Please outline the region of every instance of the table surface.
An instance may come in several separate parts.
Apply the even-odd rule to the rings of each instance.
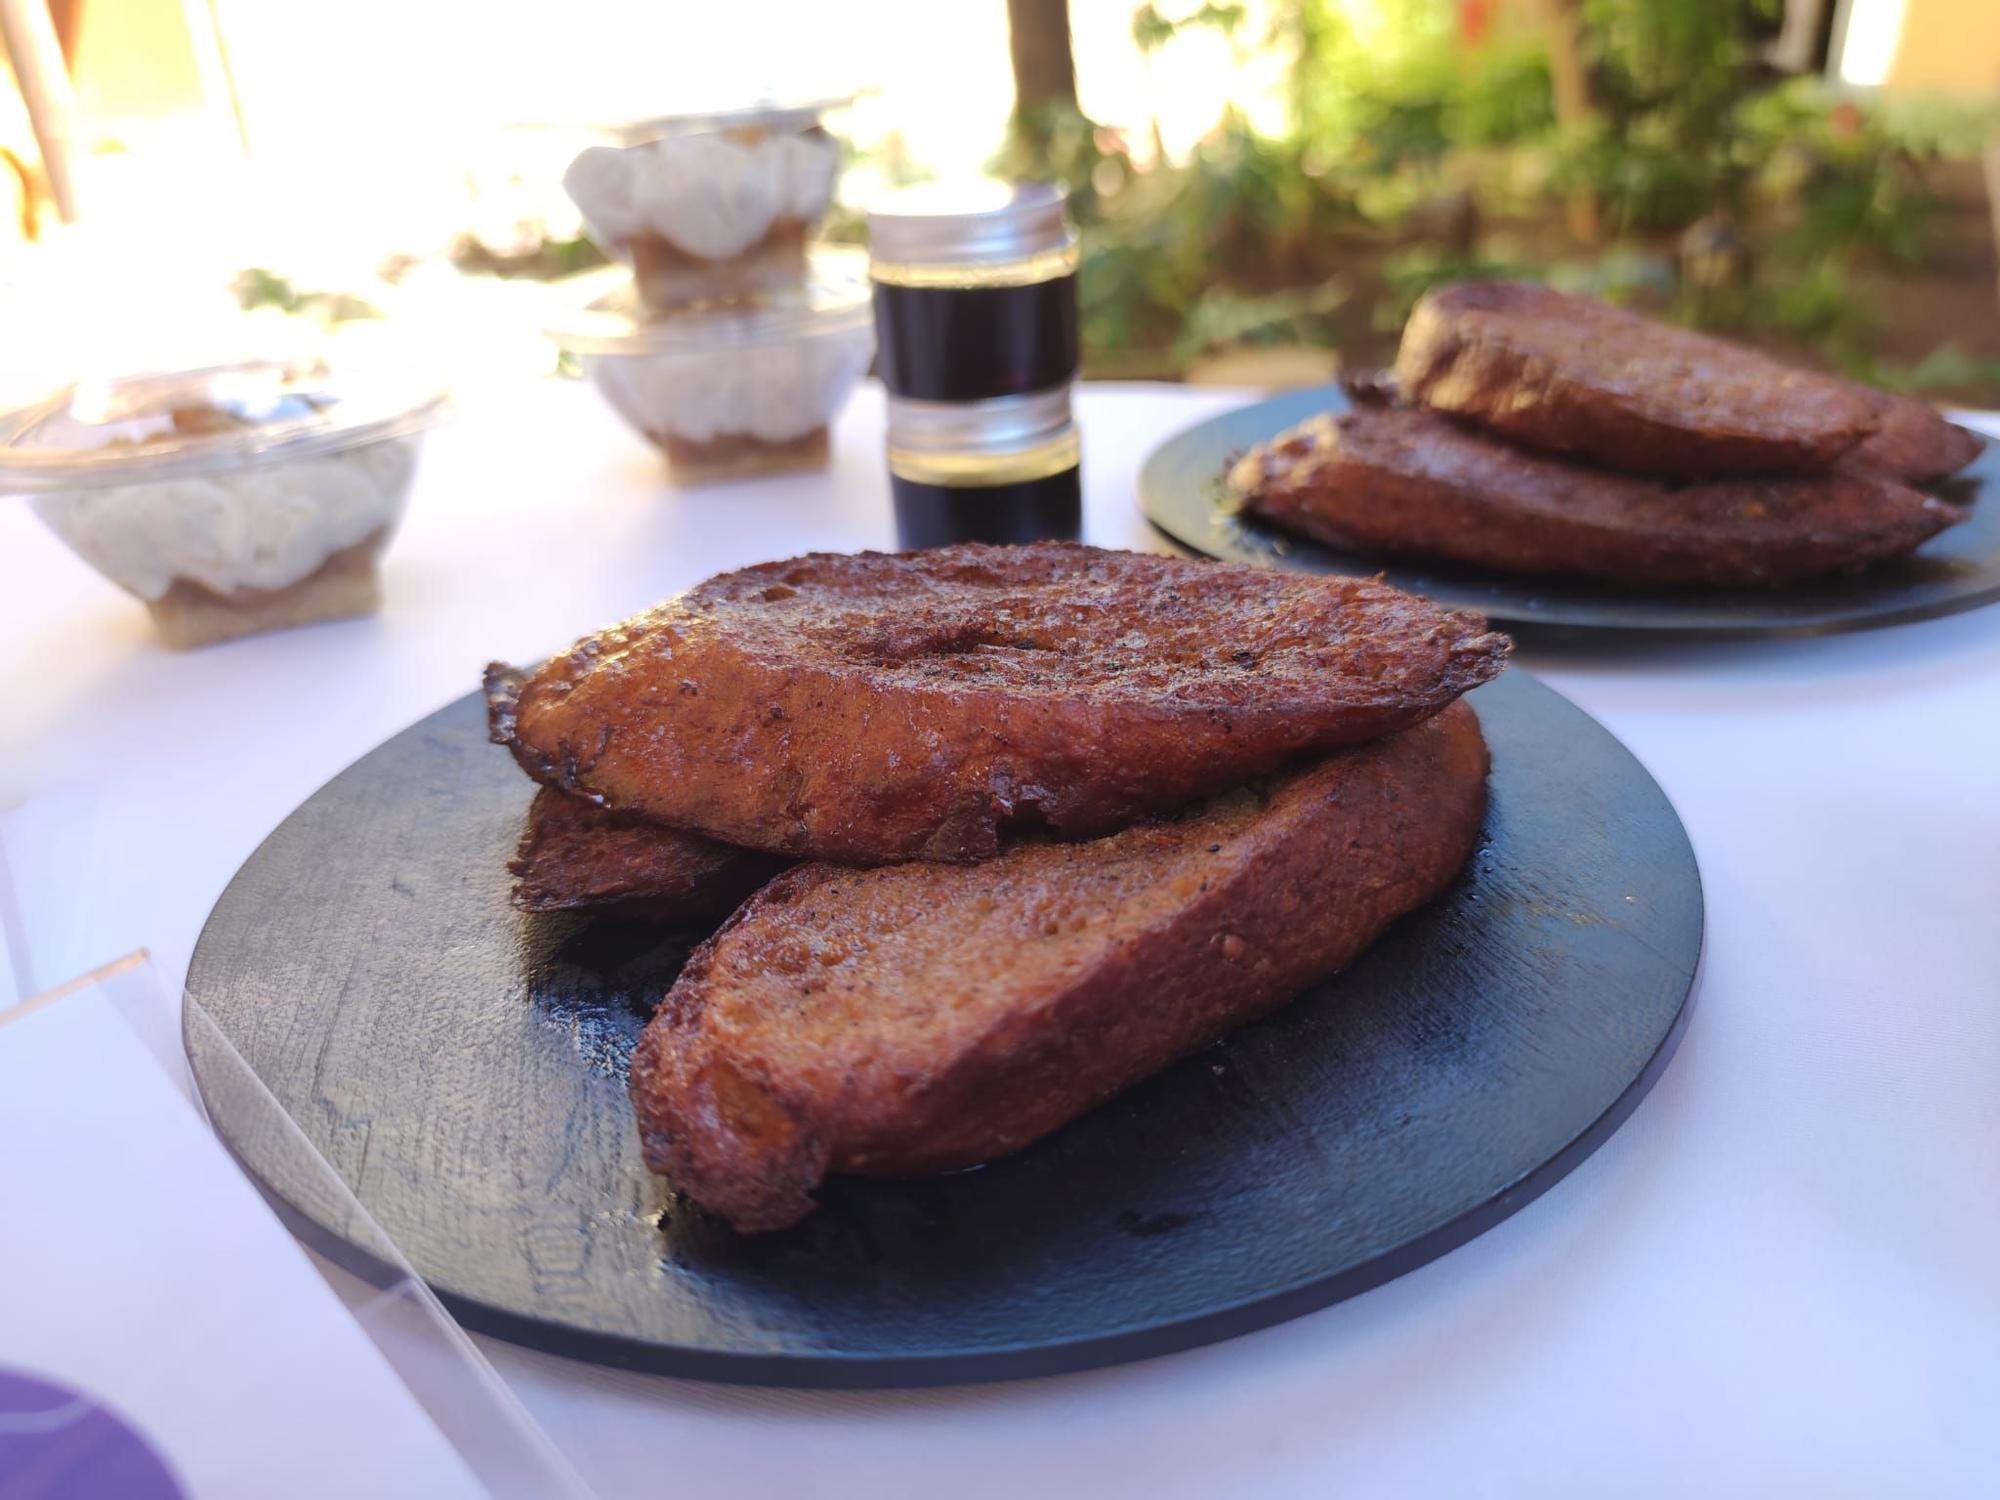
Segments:
[[[1645,762],[1680,809],[1703,867],[1710,918],[1704,978],[1681,1055],[1623,1131],[1556,1189],[1479,1240],[1384,1288],[1276,1329],[1156,1361],[1041,1381],[917,1392],[811,1393],[706,1386],[600,1370],[482,1339],[496,1367],[601,1494],[992,1494],[1988,1494],[2000,1453],[2000,760],[2000,608],[1875,632],[1805,641],[1522,651],[1518,659],[1602,720]],[[488,658],[531,659],[718,570],[792,552],[891,545],[877,392],[864,390],[839,424],[832,472],[682,494],[666,489],[651,454],[579,385],[527,382],[484,389],[429,445],[410,517],[387,562],[382,616],[174,655],[151,643],[144,612],[72,557],[18,504],[0,505],[0,637],[9,667],[0,718],[0,895],[17,988],[51,983],[141,945],[177,980],[212,900],[261,837],[318,784],[391,733],[466,690]],[[1132,480],[1145,453],[1172,430],[1244,399],[1168,388],[1089,387],[1082,398],[1089,541],[1160,546],[1135,509]]]

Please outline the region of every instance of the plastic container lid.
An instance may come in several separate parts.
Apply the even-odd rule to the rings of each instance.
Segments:
[[[871,204],[868,216],[871,258],[890,265],[962,265],[1017,261],[1070,249],[1077,237],[1066,216],[1066,195],[1061,187],[1044,183],[1011,184],[991,179],[973,179],[956,183],[931,184],[899,191]]]
[[[795,342],[873,330],[871,294],[864,257],[857,251],[819,249],[812,252],[806,278],[799,288],[767,294],[752,303],[663,312],[644,309],[630,283],[548,323],[546,333],[562,349],[575,354],[624,356],[683,355]]]
[[[587,133],[615,146],[633,146],[673,137],[758,128],[780,131],[797,131],[812,127],[826,114],[853,104],[856,95],[851,92],[799,98],[766,98],[727,107],[699,108],[694,110],[617,122],[589,122],[580,127]]]
[[[118,485],[321,455],[419,431],[437,420],[447,399],[441,387],[404,375],[331,370],[323,361],[292,363],[255,361],[165,374],[148,374],[80,382],[34,404],[0,415],[0,491],[34,492]]]

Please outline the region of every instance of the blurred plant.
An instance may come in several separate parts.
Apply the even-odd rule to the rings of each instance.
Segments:
[[[1343,232],[1359,224],[1353,207],[1307,168],[1299,143],[1262,137],[1232,110],[1185,164],[1129,174],[1114,192],[1088,194],[1079,205],[1085,251],[1079,293],[1087,347],[1122,348],[1140,340],[1166,347],[1198,346],[1207,335],[1185,327],[1206,293],[1220,285],[1247,294],[1317,285]],[[1109,175],[1101,162],[1091,175],[1100,181]]]
[[[1733,112],[1732,146],[1749,205],[1761,214],[1780,259],[1799,264],[1869,255],[1908,266],[1919,257],[1933,201],[1921,175],[1919,154],[1897,140],[1879,115],[1810,83],[1772,89],[1744,100]]]
[[[1600,256],[1547,259],[1450,255],[1424,245],[1395,251],[1382,264],[1386,293],[1375,303],[1374,326],[1385,333],[1399,330],[1415,302],[1432,287],[1464,280],[1532,280],[1545,282],[1562,290],[1593,296],[1618,303],[1634,303],[1658,309],[1672,297],[1676,286],[1673,265],[1667,257],[1629,248]]]
[[[1581,0],[1580,11],[1593,74],[1611,114],[1624,120],[1643,113],[1660,118],[1683,143],[1695,147],[1725,132],[1728,109],[1741,92],[1750,55],[1750,28],[1753,20],[1781,15],[1783,0]]]
[[[1278,0],[1268,35],[1251,39],[1243,5],[1171,5],[1148,1],[1133,12],[1132,37],[1147,61],[1194,28],[1221,33],[1241,60],[1246,45],[1279,46],[1290,56],[1288,130],[1271,139],[1229,107],[1185,162],[1166,160],[1155,123],[1149,152],[1071,110],[1016,136],[995,167],[1008,174],[1054,176],[1068,184],[1085,243],[1080,289],[1088,354],[1145,348],[1172,362],[1233,344],[1392,336],[1416,296],[1437,282],[1471,276],[1529,276],[1625,301],[1689,322],[1807,346],[1852,367],[1881,330],[1855,294],[1858,273],[1919,263],[1933,218],[1928,163],[1971,158],[2000,122],[2000,108],[1844,98],[1817,82],[1775,78],[1755,58],[1782,8],[1779,0],[1381,0]]]
[[[2000,386],[2000,359],[1975,357],[1967,354],[1956,342],[1948,341],[1915,365],[1901,365],[1859,357],[1847,363],[1850,374],[1889,389],[1915,394],[1945,391],[1990,390]]]
[[[1463,12],[1431,0],[1382,0],[1365,34],[1357,29],[1340,0],[1294,0],[1278,9],[1272,38],[1293,51],[1289,102],[1295,131],[1324,161],[1363,175],[1379,175],[1436,163],[1455,148],[1515,142],[1544,132],[1554,119],[1547,57],[1536,37],[1519,29],[1497,33],[1482,29],[1476,45],[1462,46]]]
[[[1413,247],[1393,253],[1382,265],[1386,291],[1372,309],[1371,322],[1378,331],[1391,332],[1401,327],[1415,303],[1427,292],[1437,286],[1463,280],[1549,280],[1552,266],[1547,262],[1442,254],[1428,247]]]
[[[1350,298],[1349,289],[1336,279],[1315,286],[1247,296],[1226,286],[1212,286],[1203,291],[1183,321],[1173,352],[1183,362],[1210,352],[1244,346],[1322,344],[1330,316]]]
[[[560,185],[561,176],[578,143],[561,132],[525,127],[475,139],[459,175],[462,194],[456,231],[446,251],[450,263],[461,272],[512,280],[553,281],[608,264],[608,257],[588,237],[579,212]]]
[[[1944,160],[1974,160],[2000,133],[2000,98],[1924,93],[1886,93],[1870,100],[1871,117],[1884,136],[1917,159]]]
[[[902,133],[892,130],[868,147],[844,141],[845,165],[841,182],[819,231],[831,243],[858,246],[866,245],[866,211],[859,205],[873,193],[903,188],[931,180],[934,173],[912,154]],[[1024,163],[1034,161],[1034,153],[1024,147],[1016,148],[1010,141],[995,162],[1017,152]]]
[[[491,275],[504,279],[553,281],[609,264],[609,258],[590,238],[580,235],[557,239],[547,239],[507,250],[494,249],[469,234],[461,236],[452,247],[449,259],[462,272]]]
[[[271,307],[289,316],[310,318],[328,326],[344,322],[383,318],[385,313],[379,307],[351,293],[335,291],[300,291],[289,278],[267,268],[255,267],[240,271],[231,281],[231,290],[244,312]]]
[[[1184,16],[1171,19],[1155,4],[1148,0],[1135,10],[1132,25],[1132,37],[1141,54],[1149,58],[1180,34],[1206,29],[1216,31],[1233,44],[1240,35],[1249,14],[1245,4],[1204,2]]]
[[[1832,356],[1853,358],[1869,326],[1868,316],[1852,295],[1848,278],[1840,267],[1828,260],[1795,274],[1775,279],[1750,303],[1748,316],[1741,321],[1749,328],[1805,336]]]
[[[1100,197],[1117,192],[1130,182],[1132,166],[1117,132],[1103,128],[1071,106],[1056,105],[1044,110],[1029,129],[1013,131],[988,165],[993,174],[1007,180],[1041,180],[1061,183],[1070,195],[1071,213],[1086,224],[1096,218]]]
[[[1236,43],[1247,17],[1247,7],[1240,4],[1218,4],[1208,0],[1186,16],[1170,20],[1157,5],[1148,0],[1134,11],[1131,33],[1146,74],[1148,94],[1155,99],[1149,126],[1152,161],[1165,160],[1167,153],[1160,126],[1154,75],[1154,59],[1161,49],[1182,33],[1211,28],[1230,40],[1235,66],[1240,69],[1244,60]]]

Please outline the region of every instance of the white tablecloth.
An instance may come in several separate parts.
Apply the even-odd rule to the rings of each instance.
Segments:
[[[1890,630],[1784,643],[1525,653],[1519,658],[1606,723],[1656,774],[1686,821],[1705,875],[1710,928],[1702,989],[1681,1054],[1623,1131],[1546,1197],[1471,1245],[1366,1296],[1254,1336],[1142,1364],[1041,1381],[913,1393],[822,1394],[700,1386],[604,1371],[482,1340],[494,1363],[603,1494],[1059,1494],[1989,1495],[2000,1492],[2000,666],[2000,608]],[[483,395],[432,442],[410,519],[388,562],[385,615],[175,656],[150,644],[143,613],[72,558],[19,506],[0,506],[0,831],[13,868],[16,984],[49,983],[143,943],[177,979],[212,899],[257,841],[320,782],[398,728],[470,688],[488,658],[530,659],[719,569],[796,551],[890,544],[877,394],[865,391],[840,425],[833,473],[682,495],[664,490],[650,454],[579,386],[542,384]],[[1150,546],[1132,497],[1137,463],[1161,436],[1236,399],[1167,389],[1091,388],[1083,398],[1089,540]]]

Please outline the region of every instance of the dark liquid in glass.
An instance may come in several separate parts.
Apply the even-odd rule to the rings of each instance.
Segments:
[[[965,401],[1024,394],[1063,385],[1076,374],[1079,358],[1075,273],[1044,282],[1006,287],[913,287],[877,282],[873,290],[878,346],[877,370],[889,393],[903,398],[938,401]]]
[[[962,542],[1014,543],[1041,540],[1073,540],[1080,534],[1081,496],[1079,469],[1072,468],[1034,480],[984,487],[936,485],[891,476],[899,548],[913,550]]]

